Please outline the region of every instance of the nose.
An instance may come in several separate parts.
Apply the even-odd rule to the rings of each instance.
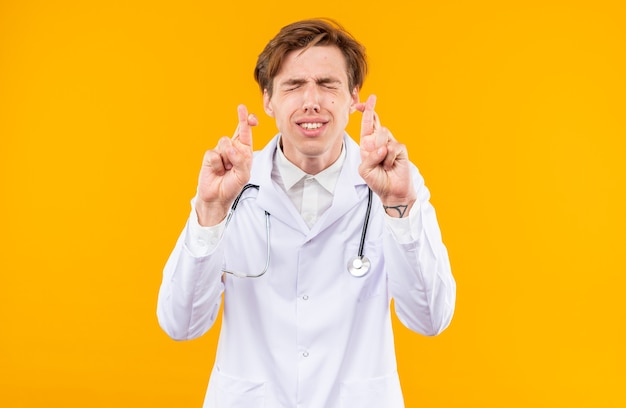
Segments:
[[[304,112],[309,113],[320,113],[320,94],[315,84],[309,84],[306,88],[303,94],[303,108]]]

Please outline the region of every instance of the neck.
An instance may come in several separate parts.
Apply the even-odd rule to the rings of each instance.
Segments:
[[[314,154],[289,148],[284,146],[281,139],[279,146],[288,160],[307,174],[315,175],[328,168],[340,157],[343,147],[343,140],[341,140],[339,144],[323,152],[314,152]]]

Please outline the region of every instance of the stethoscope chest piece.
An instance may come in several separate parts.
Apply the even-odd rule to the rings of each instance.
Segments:
[[[356,256],[349,261],[347,266],[350,274],[355,277],[362,277],[368,273],[370,266],[370,261],[367,257],[363,256]]]
[[[349,273],[354,277],[360,278],[366,275],[369,271],[371,264],[369,259],[363,255],[365,240],[371,211],[373,192],[369,187],[368,189],[368,194],[367,209],[363,225],[359,247],[357,256],[350,259],[347,266]]]

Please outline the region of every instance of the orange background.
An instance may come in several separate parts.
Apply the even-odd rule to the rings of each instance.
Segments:
[[[235,129],[237,103],[245,103],[261,117],[253,142],[258,149],[276,132],[273,122],[263,114],[260,94],[251,75],[257,54],[281,26],[300,18],[328,16],[338,19],[367,46],[372,68],[361,97],[376,93],[382,122],[407,144],[432,193],[458,285],[457,311],[451,327],[439,337],[424,338],[396,324],[399,366],[407,407],[626,407],[626,306],[625,302],[626,232],[626,4],[621,1],[341,1],[295,2],[123,1],[0,1],[0,407],[201,407],[219,331],[215,329],[200,339],[180,344],[169,339],[157,326],[155,308],[162,267],[187,217],[203,152]],[[360,115],[355,114],[349,132],[357,134]]]

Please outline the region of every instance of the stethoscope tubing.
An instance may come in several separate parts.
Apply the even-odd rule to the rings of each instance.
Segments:
[[[268,211],[265,211],[265,218],[266,240],[266,261],[263,270],[259,274],[253,275],[248,275],[240,272],[223,269],[222,268],[222,272],[234,275],[234,276],[246,278],[257,278],[262,276],[268,271],[270,262],[271,255],[270,240],[270,215]],[[249,183],[245,185],[237,196],[232,205],[226,220],[226,227],[230,221],[239,202],[245,191],[251,188],[259,189],[261,188],[257,185]]]
[[[363,255],[366,236],[370,217],[373,198],[373,191],[368,186],[368,199],[366,213],[361,234],[357,257],[350,261],[348,265],[348,272],[355,277],[362,277],[368,273],[370,265],[369,259]],[[263,269],[259,274],[253,275],[249,275],[234,271],[224,269],[221,271],[239,277],[257,278],[264,275],[269,268],[271,251],[270,238],[270,215],[268,211],[265,211],[266,237],[266,261]],[[229,224],[236,208],[245,191],[251,188],[260,189],[259,185],[249,183],[245,185],[235,199],[228,214],[226,221],[226,226]]]
[[[358,251],[358,255],[361,259],[363,257],[364,245],[370,217],[373,198],[373,194],[372,190],[368,186],[368,200],[365,219],[363,224],[359,247]]]

